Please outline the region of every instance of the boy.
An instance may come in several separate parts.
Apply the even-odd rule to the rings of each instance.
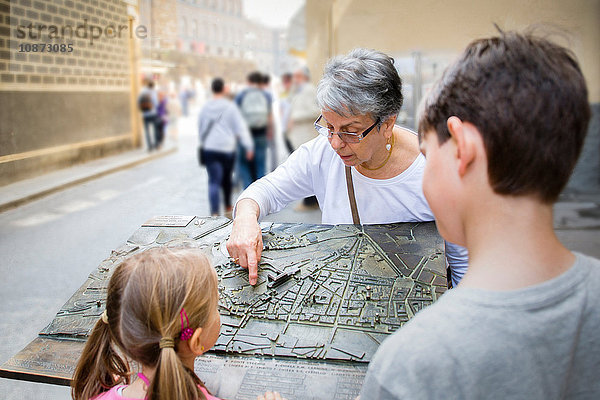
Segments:
[[[499,37],[478,40],[470,44],[457,62],[448,69],[426,102],[419,126],[421,149],[427,159],[423,180],[424,193],[435,215],[440,234],[447,240],[467,247],[470,255],[469,268],[458,287],[448,292],[436,303],[425,309],[382,344],[370,365],[360,399],[469,399],[492,398],[554,399],[563,398],[591,399],[600,397],[600,261],[568,250],[558,240],[553,230],[552,206],[570,176],[582,147],[590,116],[585,82],[577,63],[569,51],[544,39],[513,33],[501,33]]]

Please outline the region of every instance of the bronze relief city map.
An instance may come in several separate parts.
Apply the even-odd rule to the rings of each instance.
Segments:
[[[261,224],[264,245],[257,284],[253,287],[248,282],[248,272],[230,261],[225,245],[231,230],[231,220],[219,217],[166,216],[152,219],[135,232],[122,247],[113,251],[63,307],[52,321],[29,346],[1,367],[4,376],[9,370],[16,378],[44,381],[43,375],[67,378],[47,382],[66,383],[87,336],[104,309],[107,283],[113,271],[126,257],[154,246],[185,247],[199,248],[210,256],[219,278],[221,334],[211,351],[196,360],[196,372],[215,396],[234,399],[252,399],[266,390],[277,390],[287,399],[313,398],[352,399],[357,396],[369,362],[384,339],[399,328],[419,310],[435,301],[446,289],[446,269],[442,241],[433,222],[378,225],[322,225],[267,223]],[[15,376],[20,372],[38,377]]]

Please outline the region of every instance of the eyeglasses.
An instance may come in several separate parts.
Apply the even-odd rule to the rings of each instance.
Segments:
[[[314,127],[317,132],[321,135],[330,138],[335,134],[345,143],[359,143],[379,122],[378,118],[371,126],[361,133],[347,132],[335,132],[322,124],[321,120],[324,118],[321,114],[314,123]]]

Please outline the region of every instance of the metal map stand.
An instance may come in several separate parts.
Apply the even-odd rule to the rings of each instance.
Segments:
[[[446,270],[442,241],[433,222],[378,225],[322,225],[262,223],[264,249],[259,267],[258,283],[253,287],[248,282],[247,271],[230,262],[225,245],[231,230],[231,221],[221,217],[164,216],[150,220],[134,233],[122,247],[113,251],[60,310],[53,321],[30,344],[0,367],[0,377],[63,385],[68,385],[88,334],[104,310],[107,284],[114,269],[128,256],[155,246],[200,248],[210,256],[219,278],[221,334],[211,352],[196,359],[195,371],[215,396],[233,399],[253,399],[267,390],[276,390],[289,399],[312,398],[353,399],[358,395],[369,362],[382,341],[406,322],[419,310],[435,301],[446,289]]]

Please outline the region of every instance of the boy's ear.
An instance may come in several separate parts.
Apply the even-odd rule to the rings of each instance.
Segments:
[[[202,345],[202,338],[203,328],[200,327],[195,329],[193,334],[192,336],[188,341],[188,345],[190,349],[194,354],[199,355],[204,353],[204,352],[209,349],[205,349]]]
[[[458,172],[461,177],[465,175],[467,169],[475,159],[476,155],[476,145],[472,130],[472,125],[465,123],[456,116],[452,116],[447,121],[447,126],[452,138],[456,143],[457,152],[456,156],[459,162]]]

